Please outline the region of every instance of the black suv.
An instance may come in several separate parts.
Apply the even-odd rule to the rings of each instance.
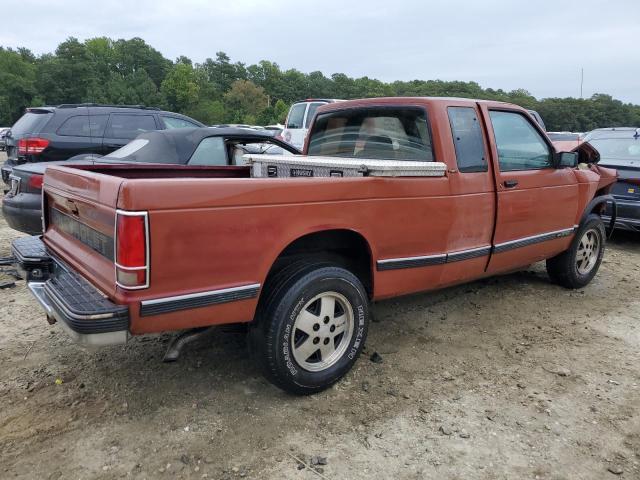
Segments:
[[[28,108],[25,113],[11,128],[6,137],[7,160],[2,167],[2,180],[9,186],[11,171],[14,165],[26,163],[65,160],[80,154],[90,154],[105,155],[123,146],[144,131],[183,128],[204,127],[202,123],[184,115],[163,111],[153,107],[86,104],[62,104],[64,105]]]

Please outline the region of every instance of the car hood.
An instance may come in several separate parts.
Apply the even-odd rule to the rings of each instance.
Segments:
[[[601,159],[599,164],[603,166],[615,168],[619,168],[631,170],[640,170],[640,160],[629,159],[617,158],[605,157]]]

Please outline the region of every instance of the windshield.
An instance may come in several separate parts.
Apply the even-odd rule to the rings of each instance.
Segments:
[[[43,112],[26,112],[11,128],[12,136],[16,136],[20,135],[38,133],[53,113],[41,111]]]
[[[599,163],[604,164],[608,160],[640,161],[640,138],[604,138],[600,139],[592,140],[588,142],[599,152],[602,161]]]

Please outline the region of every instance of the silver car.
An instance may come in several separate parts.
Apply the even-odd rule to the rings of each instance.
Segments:
[[[585,136],[584,141],[590,143],[599,153],[601,159],[597,165],[616,169],[618,173],[618,181],[612,186],[611,193],[617,201],[617,216],[615,226],[616,228],[640,232],[640,128],[632,127],[617,127],[613,128],[598,129],[590,132]],[[606,215],[611,216],[610,206],[606,210]],[[605,215],[602,219],[606,221]]]

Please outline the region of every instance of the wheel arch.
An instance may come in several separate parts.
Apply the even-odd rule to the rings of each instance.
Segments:
[[[601,215],[607,202],[611,202],[613,206],[611,218],[609,224],[609,230],[613,231],[617,215],[616,201],[612,194],[601,194],[595,196],[586,206],[581,216],[579,224],[581,224],[587,219],[589,215],[593,213]]]
[[[332,228],[328,229],[317,229],[300,235],[290,241],[272,261],[264,281],[261,297],[268,288],[269,283],[275,274],[294,259],[300,259],[307,256],[311,259],[333,261],[346,268],[359,278],[365,287],[368,295],[372,299],[374,284],[374,255],[370,243],[362,233],[351,229],[343,228]]]

